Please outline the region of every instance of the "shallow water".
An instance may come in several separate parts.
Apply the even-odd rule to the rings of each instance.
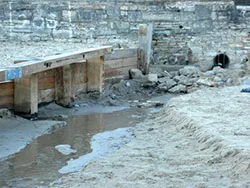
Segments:
[[[27,188],[32,187],[46,187],[49,183],[54,181],[62,176],[58,171],[62,168],[67,165],[67,161],[69,161],[91,153],[94,148],[90,145],[92,137],[99,133],[125,127],[130,127],[135,125],[143,119],[145,118],[147,109],[136,109],[129,109],[108,113],[98,113],[91,115],[76,116],[72,118],[68,119],[68,125],[52,134],[42,136],[32,142],[20,152],[14,155],[9,159],[0,163],[0,187],[23,187]],[[78,151],[77,153],[66,156],[58,152],[54,147],[61,144],[68,144]],[[124,143],[120,141],[111,144],[115,145],[118,149],[120,143]],[[95,139],[104,139],[104,136],[96,136]],[[101,153],[110,153],[108,150]],[[120,138],[125,138],[122,134]],[[101,140],[96,140],[101,144]]]

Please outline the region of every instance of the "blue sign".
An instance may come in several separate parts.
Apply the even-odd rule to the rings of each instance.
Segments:
[[[8,80],[12,80],[17,78],[21,78],[22,76],[22,69],[20,66],[19,68],[15,68],[8,70],[5,71],[5,80],[7,81]]]

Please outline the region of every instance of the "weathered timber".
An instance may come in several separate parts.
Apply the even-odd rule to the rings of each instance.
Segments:
[[[87,90],[87,80],[88,82],[87,73],[87,64],[86,62],[84,63],[75,63],[71,64],[72,86],[73,94],[74,92],[76,96],[77,95],[82,92],[86,92]]]
[[[104,71],[104,76],[107,77],[122,76],[120,75],[128,76],[128,72],[130,68],[137,68],[137,57],[129,57],[131,58],[118,59],[110,60],[105,62]]]
[[[120,59],[116,59],[107,61],[105,61],[105,65],[104,66],[106,71],[106,68],[110,68],[110,69],[114,68],[118,68],[127,67],[131,65],[137,65],[137,58],[136,56],[134,57]]]
[[[72,91],[72,87],[71,72],[71,65],[65,65],[65,66],[57,68],[55,74],[56,77],[55,82],[55,99],[56,103],[65,107],[71,107],[74,101],[74,95]]]
[[[51,69],[51,70],[40,72],[42,73],[37,73],[38,75],[38,89],[41,90],[53,88],[55,88],[55,69]]]
[[[139,40],[138,55],[139,59],[138,63],[138,67],[144,74],[148,74],[149,72],[149,68],[151,53],[152,38],[153,30],[153,25],[151,24],[147,24],[149,25],[141,24],[143,25],[139,25]]]
[[[17,78],[22,78],[20,77],[25,76],[55,68],[70,64],[74,62],[83,62],[84,60],[91,59],[97,57],[104,56],[104,55],[109,53],[113,50],[111,46],[105,46],[103,47],[86,49],[75,52],[51,56],[39,61],[32,61],[24,62],[13,65],[8,68],[8,70],[0,70],[0,82]],[[5,76],[7,75],[11,75],[11,77]]]
[[[38,90],[38,101],[39,105],[41,103],[49,103],[55,100],[55,89],[53,88],[48,88],[50,89],[46,89]]]
[[[0,69],[0,81],[5,81],[5,73],[6,69]]]
[[[90,92],[94,91],[97,92],[102,92],[102,88],[104,79],[104,58],[102,55],[101,57],[97,57],[92,59],[88,59],[87,64],[87,76],[88,80],[87,85],[87,91]]]
[[[12,82],[5,82],[0,84],[0,108],[4,108],[13,109],[14,99],[14,83]]]
[[[25,113],[34,114],[38,113],[38,85],[37,74],[32,74],[31,76],[27,76],[22,78],[16,79],[15,78],[14,97],[14,111],[16,112]]]
[[[124,76],[125,78],[130,76],[129,75],[128,73],[129,69],[133,68],[137,68],[137,65],[131,65],[127,67],[113,69],[105,70],[105,76],[106,78],[111,77]]]

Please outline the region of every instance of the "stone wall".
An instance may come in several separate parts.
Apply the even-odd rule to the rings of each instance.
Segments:
[[[154,27],[153,40],[152,46],[153,50],[152,59],[152,64],[163,64],[174,63],[179,64],[195,62],[205,65],[209,64],[218,51],[226,52],[233,63],[241,60],[246,54],[246,48],[248,43],[247,36],[250,29],[250,3],[246,0],[238,0],[234,1],[226,0],[195,1],[173,0],[118,0],[107,0],[103,1],[91,0],[58,1],[48,0],[41,1],[35,0],[4,0],[0,2],[0,40],[14,40],[29,41],[66,40],[86,43],[87,44],[111,44],[117,47],[135,47],[137,42],[138,24],[153,23]]]

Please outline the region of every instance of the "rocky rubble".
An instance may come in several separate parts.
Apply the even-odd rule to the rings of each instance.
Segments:
[[[130,69],[129,73],[130,79],[122,80],[115,84],[106,85],[103,94],[100,96],[98,93],[94,98],[92,93],[87,94],[83,94],[77,98],[86,103],[97,103],[102,105],[117,106],[124,104],[128,104],[133,106],[142,107],[152,107],[159,106],[159,104],[155,105],[155,103],[147,102],[150,98],[165,93],[173,94],[188,93],[195,91],[200,88],[207,87],[220,87],[240,84],[244,75],[241,68],[233,69],[223,69],[219,67],[216,67],[212,70],[206,72],[202,72],[199,68],[192,66],[187,66],[177,71],[174,75],[167,72],[162,72],[158,74],[153,74],[143,75],[140,70],[136,69]],[[128,101],[139,101],[137,102],[130,102]]]
[[[206,72],[202,72],[196,67],[190,66],[186,66],[175,73],[175,75],[166,74],[162,74],[158,75],[158,79],[153,81],[153,83],[148,81],[147,76],[141,77],[141,79],[144,79],[144,87],[148,87],[150,85],[153,87],[155,87],[157,92],[181,93],[188,93],[202,87],[217,87],[235,85],[240,83],[240,77],[242,73],[241,69],[235,70],[224,69],[220,67],[216,67],[212,70]],[[153,77],[149,73],[148,77]]]

